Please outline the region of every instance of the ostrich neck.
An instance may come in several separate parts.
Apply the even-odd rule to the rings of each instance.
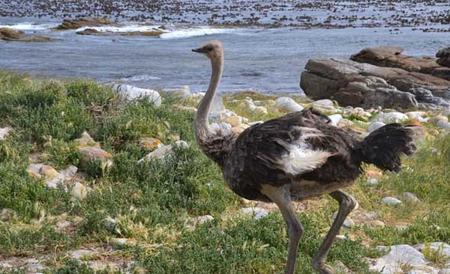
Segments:
[[[208,89],[205,95],[199,105],[196,118],[196,122],[195,127],[197,140],[201,141],[206,139],[210,132],[209,127],[209,123],[208,119],[212,102],[222,75],[223,67],[223,57],[215,59],[211,59],[212,73],[211,78]]]

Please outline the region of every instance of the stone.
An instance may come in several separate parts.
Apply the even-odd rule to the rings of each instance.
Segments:
[[[323,99],[312,102],[313,109],[314,108],[315,108],[321,111],[330,112],[336,112],[333,101],[332,101],[328,99]]]
[[[74,140],[74,144],[79,148],[86,147],[100,147],[100,144],[93,139],[89,134],[88,132],[84,131],[81,135],[81,137]]]
[[[227,117],[222,121],[225,122],[231,125],[231,127],[236,127],[242,124],[242,117],[240,116],[235,115]]]
[[[75,250],[68,252],[68,256],[73,259],[80,260],[81,260],[84,258],[86,258],[91,257],[96,255],[96,252],[92,250],[86,249],[78,249],[80,250]]]
[[[399,123],[407,121],[409,119],[407,115],[403,113],[393,111],[395,112],[387,112],[389,113],[380,112],[378,116],[377,116],[375,120],[386,124],[393,123]]]
[[[403,192],[400,196],[401,200],[406,203],[408,203],[415,204],[420,202],[419,198],[414,194],[410,192]]]
[[[72,165],[70,165],[66,169],[58,171],[58,175],[49,180],[46,180],[47,187],[52,188],[56,188],[59,186],[57,185],[63,184],[67,181],[70,181],[76,174],[78,170],[78,168]]]
[[[23,42],[48,42],[53,40],[50,37],[38,35],[29,35],[22,31],[9,28],[0,28],[0,40],[8,41]]]
[[[267,216],[270,213],[266,209],[258,207],[248,207],[246,208],[241,208],[240,211],[242,213],[245,215],[247,215],[255,218],[256,219],[260,219]]]
[[[214,220],[213,216],[209,215],[205,215],[196,217],[189,218],[189,219],[187,222],[187,227],[190,229],[194,229],[197,225],[201,225],[203,224]]]
[[[4,127],[6,128],[0,128],[0,140],[4,140],[9,134],[12,129],[8,127]]]
[[[164,92],[170,93],[172,95],[181,99],[187,99],[191,97],[192,95],[191,91],[189,86],[185,85],[175,89],[164,89]]]
[[[73,225],[73,223],[69,221],[65,220],[61,220],[59,221],[55,224],[56,231],[57,230],[59,231],[62,232]]]
[[[86,17],[84,18],[80,18],[71,20],[67,19],[66,19],[59,25],[54,29],[59,30],[69,30],[78,29],[82,27],[92,27],[110,25],[114,23],[105,17],[101,18],[90,18]]]
[[[331,124],[334,126],[338,126],[338,125],[341,121],[343,118],[341,114],[332,114],[334,115],[330,115],[327,117],[331,120]]]
[[[448,47],[446,48],[441,49],[437,52],[436,57],[438,58],[437,63],[443,66],[450,68],[450,47]]]
[[[35,258],[29,258],[24,261],[24,262],[29,273],[42,273],[44,269],[44,267],[40,261]]]
[[[156,107],[160,107],[162,102],[162,99],[160,95],[157,91],[150,89],[146,89],[133,86],[124,84],[115,84],[117,85],[113,85],[113,89],[117,91],[120,95],[129,100],[134,100],[138,99],[145,98],[150,102],[152,102]]]
[[[365,48],[358,53],[351,56],[352,60],[362,63],[367,63],[378,66],[385,67],[391,67],[400,68],[412,72],[417,72],[434,75],[445,79],[450,80],[450,68],[443,67],[446,62],[446,49],[443,49],[437,53],[436,57],[442,57],[437,60],[435,58],[425,57],[418,57],[403,55],[402,53],[404,49],[397,47],[377,47],[373,48]]]
[[[159,147],[160,145],[164,145],[163,144],[159,139],[150,137],[141,137],[139,141],[139,146],[143,149],[150,151],[152,151]]]
[[[379,185],[379,183],[378,179],[374,178],[368,178],[367,182],[365,183],[369,186],[375,186]]]
[[[76,182],[71,191],[71,196],[78,200],[83,200],[87,197],[88,191],[88,190],[82,183],[78,182]]]
[[[306,95],[315,100],[322,99],[329,99],[336,100],[341,106],[357,106],[365,108],[377,107],[406,109],[418,107],[418,103],[422,103],[421,99],[410,92],[413,88],[420,87],[424,88],[430,91],[433,97],[450,98],[450,81],[430,75],[416,72],[411,72],[398,68],[380,67],[369,64],[363,64],[348,60],[329,58],[331,59],[310,59],[305,66],[305,71],[302,72],[300,85]]]
[[[52,179],[59,176],[59,173],[52,167],[48,165],[47,165],[39,163],[35,164],[30,164],[27,169],[28,174],[33,177],[40,179],[38,178]]]
[[[408,117],[410,119],[415,120],[419,122],[427,122],[428,120],[428,118],[424,118],[425,115],[426,117],[426,113],[422,111],[414,111],[405,113]]]
[[[4,208],[0,210],[0,221],[5,222],[7,222],[12,220],[17,217],[15,216],[17,215],[15,211],[11,209],[7,208]]]
[[[300,111],[304,109],[305,108],[296,102],[296,101],[289,97],[280,97],[275,100],[275,106],[283,111],[292,112]]]
[[[424,266],[427,267],[427,262],[423,254],[411,246],[407,245],[396,245],[389,247],[385,247],[379,248],[384,250],[388,249],[389,250],[387,254],[380,258],[376,259],[370,267],[370,270],[379,272],[383,274],[403,273],[402,267],[407,266],[411,269],[419,269]]]
[[[117,222],[115,219],[109,216],[103,220],[103,222],[105,229],[111,232],[115,233],[117,230],[118,223]]]
[[[182,140],[178,140],[180,141],[176,141],[173,145],[162,145],[158,146],[158,148],[148,154],[138,161],[138,163],[139,163],[150,160],[161,160],[163,159],[172,153],[174,147],[178,147],[184,149],[188,148],[189,147],[188,143]]]
[[[368,127],[368,132],[370,133],[386,125],[384,122],[375,121],[371,123]]]
[[[402,204],[402,200],[401,202],[399,199],[392,197],[384,197],[382,200],[383,203],[389,206],[397,206],[401,204]]]
[[[255,114],[260,115],[264,115],[268,114],[268,111],[266,107],[262,106],[256,106],[254,110],[253,111]]]
[[[81,156],[80,159],[80,165],[81,167],[86,168],[90,162],[100,162],[102,168],[107,168],[111,167],[113,163],[112,160],[112,155],[108,152],[98,147],[83,147],[79,149],[79,151]]]

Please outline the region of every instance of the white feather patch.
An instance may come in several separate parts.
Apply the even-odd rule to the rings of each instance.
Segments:
[[[289,152],[281,156],[281,159],[277,162],[280,166],[285,172],[294,176],[297,175],[314,170],[314,169],[319,167],[325,163],[329,157],[333,155],[332,153],[326,151],[320,150],[312,150],[310,144],[306,142],[306,139],[311,138],[323,136],[322,132],[314,128],[298,127],[303,132],[299,139],[296,140],[295,143],[291,143],[282,142],[285,144],[282,144]]]

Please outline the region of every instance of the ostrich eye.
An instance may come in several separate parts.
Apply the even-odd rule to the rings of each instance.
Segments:
[[[211,46],[205,46],[204,49],[209,52],[210,51],[214,50],[213,49],[213,47]]]

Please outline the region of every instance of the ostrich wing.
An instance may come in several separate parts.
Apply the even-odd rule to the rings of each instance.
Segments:
[[[334,169],[340,168],[340,164],[334,167],[329,163],[342,163],[346,166],[351,159],[352,148],[354,140],[349,134],[340,129],[329,124],[329,118],[313,110],[309,109],[296,112],[254,126],[243,132],[235,142],[231,160],[236,168],[234,175],[245,176],[247,180],[257,183],[265,182],[275,185],[280,185],[292,182],[292,180],[301,180],[302,176],[317,177],[325,182],[336,180],[334,172],[327,175],[316,175],[319,171],[330,172]],[[307,178],[315,180],[317,178]]]

